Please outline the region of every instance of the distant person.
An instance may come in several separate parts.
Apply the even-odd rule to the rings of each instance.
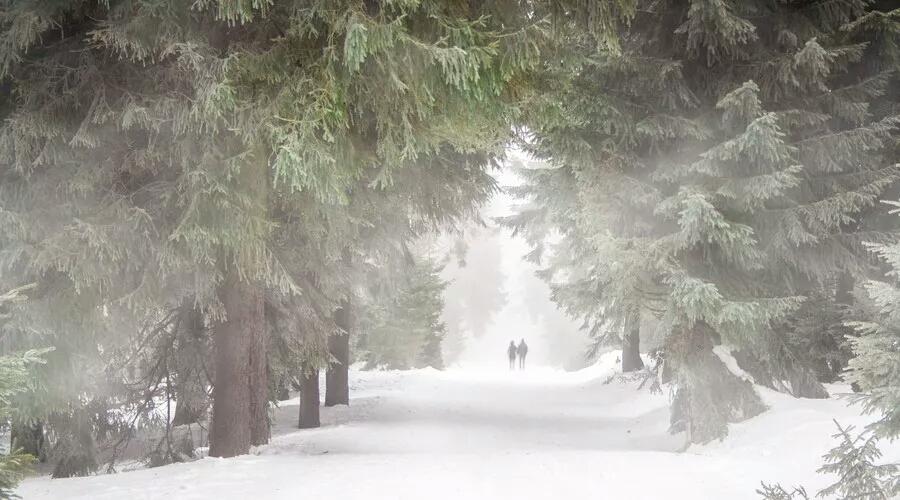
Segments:
[[[528,351],[528,347],[524,339],[521,339],[519,344],[516,350],[519,360],[519,369],[524,370],[525,363],[525,359],[527,355]]]
[[[515,365],[517,353],[517,348],[514,340],[511,340],[508,349],[508,355],[510,371],[515,369]]]

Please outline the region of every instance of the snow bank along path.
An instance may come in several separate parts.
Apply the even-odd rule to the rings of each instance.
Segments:
[[[116,474],[70,479],[31,478],[18,491],[24,499],[294,499],[517,499],[752,499],[761,479],[803,485],[813,492],[831,479],[815,474],[822,454],[832,445],[833,419],[860,426],[869,421],[839,400],[795,400],[770,391],[763,394],[772,410],[750,421],[733,426],[727,440],[679,453],[684,437],[668,435],[668,395],[653,395],[629,382],[604,383],[614,371],[614,354],[593,367],[573,374],[537,368],[523,373],[419,370],[406,372],[352,372],[352,406],[323,409],[323,428],[311,430],[295,430],[298,400],[283,403],[278,410],[271,444],[256,449],[252,455],[228,459],[207,458],[194,462]],[[900,460],[900,442],[885,450],[888,460]]]

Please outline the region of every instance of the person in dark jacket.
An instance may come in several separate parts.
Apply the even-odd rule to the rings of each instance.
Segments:
[[[517,353],[517,348],[514,340],[511,340],[508,349],[508,354],[510,370],[515,370],[515,365]]]
[[[525,361],[528,351],[528,347],[524,339],[521,339],[519,344],[517,348],[517,353],[519,360],[519,368],[524,370]]]

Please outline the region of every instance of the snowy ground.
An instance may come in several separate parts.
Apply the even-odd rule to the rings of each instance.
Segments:
[[[802,484],[812,493],[831,479],[815,473],[823,453],[832,446],[833,420],[860,426],[869,420],[839,400],[795,400],[769,391],[763,394],[772,409],[759,417],[733,427],[727,440],[678,453],[684,438],[667,434],[667,396],[638,391],[635,383],[604,383],[613,372],[614,354],[596,366],[573,374],[540,368],[519,373],[466,371],[353,372],[353,406],[323,409],[323,428],[312,430],[296,430],[297,400],[279,407],[272,443],[247,456],[230,459],[208,458],[190,463],[87,478],[52,480],[42,477],[25,480],[18,493],[25,499],[181,499],[214,498],[218,500],[255,498],[414,499],[546,499],[555,498],[680,499],[752,499],[760,480]],[[900,461],[900,442],[885,449],[887,460]]]

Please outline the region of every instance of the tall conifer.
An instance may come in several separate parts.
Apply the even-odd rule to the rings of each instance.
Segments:
[[[563,240],[556,246],[545,273],[558,301],[600,333],[611,323],[621,331],[633,305],[658,315],[667,329],[666,364],[678,374],[673,428],[688,430],[691,441],[700,442],[725,435],[725,423],[757,413],[763,408],[747,382],[725,383],[731,376],[719,359],[718,343],[746,351],[779,377],[785,375],[784,354],[791,348],[778,335],[776,325],[788,320],[806,300],[845,273],[861,277],[873,269],[862,242],[891,237],[877,227],[853,223],[877,210],[876,200],[900,177],[895,146],[899,122],[888,43],[866,43],[875,31],[861,28],[878,20],[882,32],[896,32],[895,13],[868,10],[866,1],[768,2],[694,1],[684,2],[642,2],[631,25],[621,28],[621,53],[581,52],[571,65],[572,78],[557,86],[556,97],[538,100],[523,148],[550,162],[551,169],[526,172],[532,181],[521,191],[533,201],[508,223],[529,234],[539,250],[548,228],[562,227]],[[796,362],[787,389],[798,395],[819,395],[821,387],[807,374],[812,368]],[[546,203],[562,185],[570,201]]]

